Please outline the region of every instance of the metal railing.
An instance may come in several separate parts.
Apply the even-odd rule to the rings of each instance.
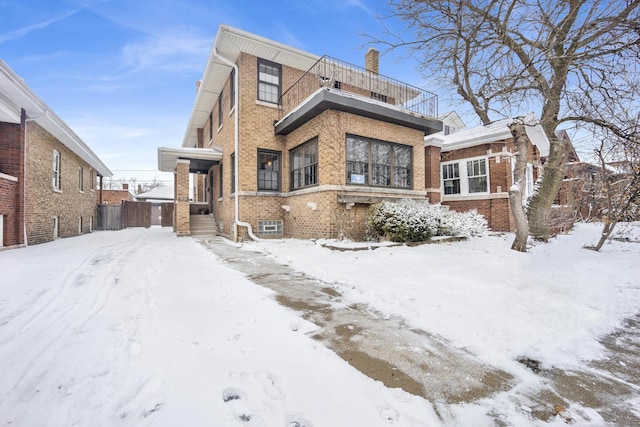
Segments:
[[[385,76],[328,56],[323,56],[308,70],[297,79],[280,97],[280,103],[282,110],[280,120],[288,114],[321,87],[333,88],[344,92],[387,103],[409,112],[433,118],[437,117],[437,95],[417,87]]]

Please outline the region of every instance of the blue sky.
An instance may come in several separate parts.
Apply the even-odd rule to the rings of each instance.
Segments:
[[[195,83],[202,75],[218,26],[226,24],[320,55],[325,54],[363,66],[366,39],[361,34],[381,35],[383,27],[376,15],[386,13],[386,0],[283,0],[279,1],[217,0],[0,0],[0,56],[101,158],[114,173],[114,178],[126,178],[172,180],[172,175],[157,172],[156,148],[160,146],[177,147],[181,144],[195,96]],[[433,91],[423,79],[413,60],[401,60],[399,52],[381,56],[381,73]],[[440,112],[447,111],[446,99],[440,94]],[[386,22],[397,29],[403,24]]]

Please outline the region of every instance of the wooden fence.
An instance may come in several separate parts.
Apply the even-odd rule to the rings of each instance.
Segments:
[[[97,219],[96,230],[118,230],[122,229],[121,210],[121,205],[101,204],[97,206]]]
[[[124,201],[120,204],[116,205],[102,204],[97,206],[97,219],[96,230],[119,230],[124,228],[137,227],[143,227],[148,228],[153,224],[169,227],[173,226],[173,212],[174,208],[173,203],[169,202],[160,204],[160,213],[161,217],[159,221],[152,221],[152,202],[140,202]]]

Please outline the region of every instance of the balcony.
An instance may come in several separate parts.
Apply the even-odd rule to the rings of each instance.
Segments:
[[[281,115],[276,125],[276,134],[287,134],[327,109],[333,109],[422,130],[427,135],[442,130],[442,123],[437,120],[437,95],[416,87],[365,69],[324,55],[290,87],[280,97]]]

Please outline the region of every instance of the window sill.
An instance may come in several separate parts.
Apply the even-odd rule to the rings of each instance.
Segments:
[[[217,132],[217,133],[221,133],[220,132],[222,129],[224,125],[222,124],[218,127]]]
[[[80,195],[81,194],[84,194],[84,191],[83,190],[79,190]]]
[[[57,193],[63,194],[62,193],[64,192],[61,189],[57,188],[54,187],[52,190]]]
[[[219,197],[217,200],[219,202],[221,202],[225,199],[223,197]]]
[[[271,103],[266,101],[258,100],[256,100],[256,105],[258,105],[276,109],[280,109],[280,105],[275,103]]]
[[[228,116],[232,116],[236,109],[235,104],[230,110],[228,114]]]

